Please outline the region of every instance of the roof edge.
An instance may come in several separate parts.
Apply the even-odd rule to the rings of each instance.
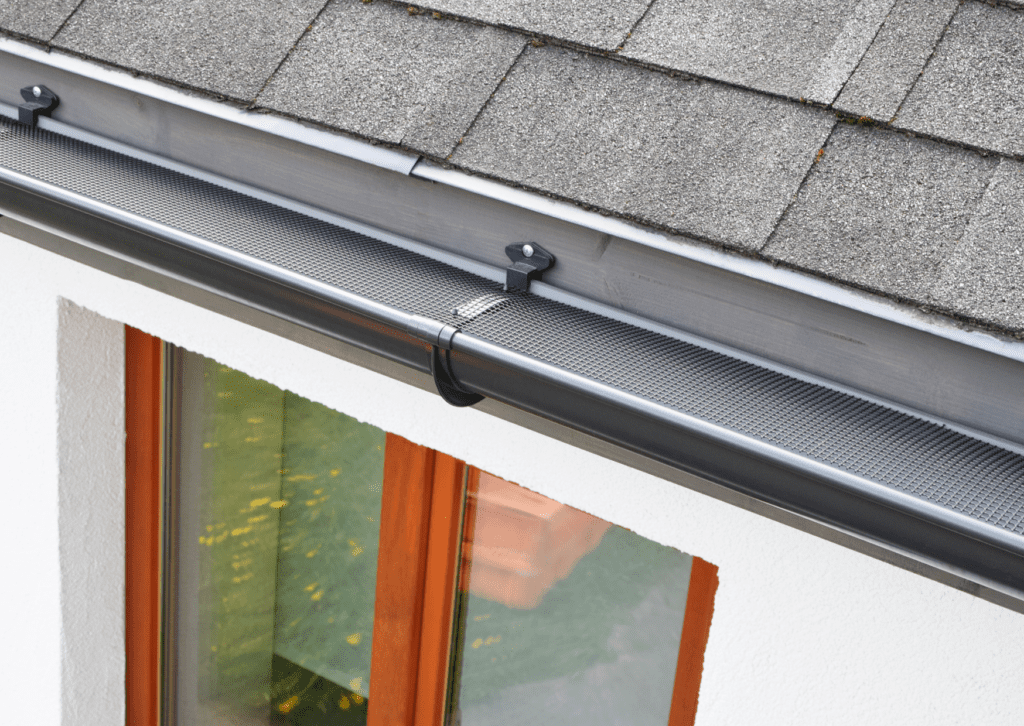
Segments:
[[[237,106],[191,94],[177,88],[56,50],[47,50],[0,35],[0,51],[129,91],[137,93],[229,122],[301,143],[309,146],[404,174],[410,173],[420,156],[410,153],[375,145],[340,134],[310,127],[292,119],[266,113],[254,112]]]
[[[844,286],[840,283],[758,259],[716,248],[680,235],[672,235],[636,225],[624,219],[605,215],[531,191],[518,188],[455,168],[445,167],[421,158],[411,171],[411,175],[456,188],[629,241],[696,262],[724,270],[924,332],[1015,360],[1024,362],[1024,342],[983,330],[967,330],[954,318],[939,313],[925,312],[921,308],[876,294]]]

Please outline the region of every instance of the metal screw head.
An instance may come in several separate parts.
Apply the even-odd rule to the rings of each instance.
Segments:
[[[41,88],[38,86],[34,86],[32,90],[33,94],[37,98],[41,96],[42,92]]]
[[[522,252],[525,258],[529,258],[533,256],[535,249],[529,244],[523,245]]]

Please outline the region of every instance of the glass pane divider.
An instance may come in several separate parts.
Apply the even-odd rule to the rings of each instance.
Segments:
[[[420,647],[415,726],[437,726],[444,723],[446,694],[448,682],[456,583],[461,556],[460,544],[465,496],[467,467],[464,462],[437,452],[435,462],[424,598],[422,637]]]

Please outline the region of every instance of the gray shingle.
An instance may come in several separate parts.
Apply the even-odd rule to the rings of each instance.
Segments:
[[[966,3],[957,13],[926,69],[906,100],[895,121],[898,126],[1003,153],[1024,155],[1024,12],[1004,7],[993,7],[977,3]]]
[[[967,316],[1018,330],[1024,330],[1024,213],[1024,164],[1011,160],[1003,159],[993,177],[977,212],[972,219],[964,237],[942,266],[940,277],[930,296],[935,303]]]
[[[893,117],[927,61],[946,26],[959,6],[960,0],[899,0],[834,105],[841,110],[860,116],[886,121]]]
[[[143,3],[136,0],[87,0],[53,41],[55,45],[125,67],[238,99],[251,100],[324,4],[326,0],[247,0],[243,2],[224,2],[220,0],[152,0]]]
[[[21,35],[41,41],[49,41],[64,21],[74,10],[80,0],[33,0],[29,3],[24,0],[0,0],[0,28]]]
[[[625,45],[622,55],[667,67],[791,97],[831,103],[871,42],[895,0],[780,0],[771,3],[725,2],[718,0],[658,0]]]
[[[810,107],[712,83],[683,80],[595,56],[549,47],[540,49],[528,48],[451,159],[454,163],[473,170],[720,243],[743,248],[759,248],[792,197],[834,122],[831,114]]]
[[[447,156],[514,61],[526,41],[520,36],[500,30],[451,20],[436,20],[428,15],[409,15],[404,8],[384,3],[363,4],[357,0],[336,0],[323,12],[313,30],[300,43],[257,100],[261,106],[315,120],[360,135],[402,145],[440,157]]]
[[[625,40],[627,34],[644,13],[652,0],[426,0],[415,4],[425,7],[490,23],[504,25],[604,49],[613,49]]]
[[[998,161],[991,157],[984,157],[964,149],[868,127],[839,124],[798,196],[764,250],[766,256],[876,290],[913,299],[922,299],[937,277],[939,266],[962,236]]]

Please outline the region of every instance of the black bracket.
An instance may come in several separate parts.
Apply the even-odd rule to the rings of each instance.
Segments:
[[[483,396],[465,388],[457,381],[451,369],[450,350],[433,345],[430,367],[435,385],[442,399],[451,405],[458,407],[464,407],[471,406],[483,400]]]
[[[20,92],[26,103],[19,105],[19,122],[34,127],[37,123],[39,115],[49,116],[59,103],[59,98],[45,86],[38,85],[22,88]]]
[[[505,291],[527,291],[531,280],[538,279],[543,271],[551,267],[555,262],[554,256],[536,243],[509,244],[504,250],[513,264],[506,269],[506,282],[504,287]]]
[[[431,348],[430,369],[437,391],[444,401],[456,407],[464,407],[473,405],[483,400],[483,396],[463,387],[456,378],[451,368],[451,352],[453,339],[459,331],[456,327],[414,315],[407,324],[406,331],[415,337],[428,343]]]

